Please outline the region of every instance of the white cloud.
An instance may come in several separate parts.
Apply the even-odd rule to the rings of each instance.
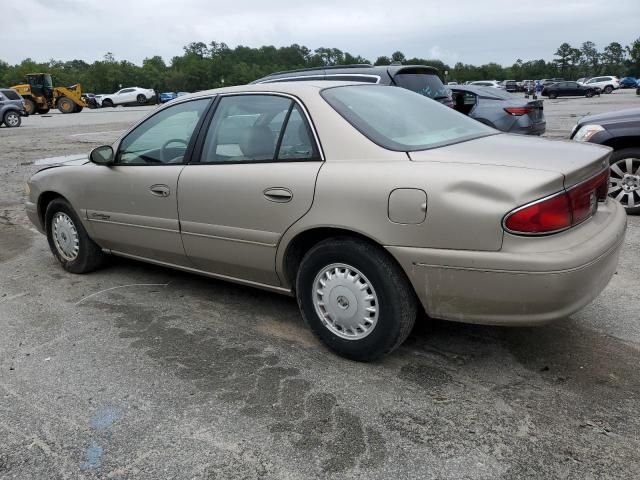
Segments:
[[[321,46],[334,47],[371,59],[400,50],[408,57],[440,58],[451,65],[458,61],[477,64],[492,61],[509,65],[517,59],[550,58],[564,40],[576,46],[587,40],[594,41],[600,49],[614,40],[626,45],[639,36],[640,1],[635,0],[619,0],[610,8],[602,8],[601,0],[538,0],[534,2],[519,2],[458,0],[454,2],[414,0],[399,2],[376,0],[326,0],[319,2],[284,0],[247,0],[236,2],[211,2],[207,0],[158,1],[146,0],[84,0],[24,0],[4,5],[3,16],[6,20],[0,29],[1,59],[14,63],[28,57],[38,60],[79,58],[92,62],[110,51],[118,58],[140,63],[143,58],[159,54],[167,60],[182,53],[182,47],[193,41],[223,41],[232,47],[241,44],[254,47],[269,44],[279,46],[297,43],[313,49]]]

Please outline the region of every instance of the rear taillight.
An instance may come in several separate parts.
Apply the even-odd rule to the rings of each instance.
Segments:
[[[508,214],[505,218],[503,224],[506,230],[513,233],[530,235],[545,234],[561,231],[583,222],[597,210],[597,201],[605,201],[608,193],[609,175],[609,168],[594,177],[568,190],[537,201],[519,208]]]
[[[533,111],[533,107],[526,106],[528,107],[508,107],[504,108],[505,111],[511,115],[516,116],[520,116],[531,113]]]

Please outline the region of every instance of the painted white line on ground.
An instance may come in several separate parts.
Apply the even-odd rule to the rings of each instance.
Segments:
[[[121,133],[125,131],[123,130],[118,130],[116,131],[105,131],[95,132],[81,133],[69,135],[71,137],[81,136],[92,135],[97,135],[111,133]]]

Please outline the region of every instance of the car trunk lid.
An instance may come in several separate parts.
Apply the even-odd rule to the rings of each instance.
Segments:
[[[472,165],[487,165],[550,171],[563,175],[566,189],[595,175],[607,167],[611,150],[607,147],[590,144],[579,144],[567,141],[555,141],[533,137],[505,134],[499,134],[459,143],[442,148],[408,152],[409,157],[412,161],[423,162],[460,163]]]

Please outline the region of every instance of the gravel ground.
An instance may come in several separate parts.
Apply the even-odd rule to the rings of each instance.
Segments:
[[[293,299],[131,261],[115,259],[109,267],[84,277],[66,273],[54,262],[44,238],[27,221],[22,203],[23,185],[37,158],[83,152],[111,140],[153,107],[85,111],[79,114],[28,117],[20,129],[0,129],[0,420],[0,479],[112,478],[175,479],[438,478],[474,479],[493,478],[637,478],[640,470],[640,295],[640,217],[631,217],[618,272],[600,298],[570,318],[545,327],[508,329],[422,320],[402,348],[375,364],[358,364],[331,355],[305,328]],[[549,137],[565,138],[579,116],[640,105],[640,98],[624,90],[601,98],[545,100]]]

